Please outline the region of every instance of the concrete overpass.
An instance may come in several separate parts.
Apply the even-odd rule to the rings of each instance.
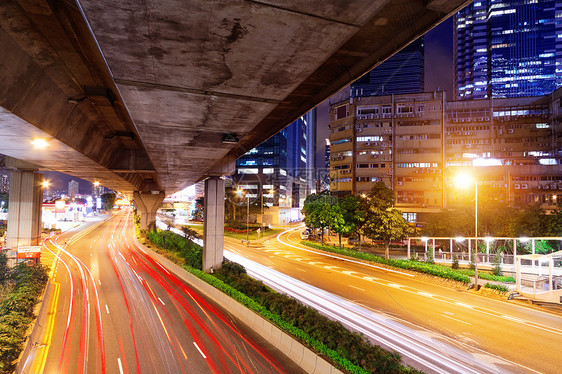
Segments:
[[[143,194],[172,193],[203,179],[232,173],[235,159],[277,132],[304,113],[393,54],[468,3],[464,0],[335,0],[323,2],[259,0],[219,1],[196,0],[190,2],[171,0],[157,2],[108,0],[7,0],[0,4],[0,121],[0,153],[31,164],[27,169],[58,170],[90,181],[97,180],[107,187],[137,196],[137,206]],[[29,143],[35,138],[47,139],[47,146],[42,149],[33,149]],[[157,203],[147,200],[145,210]]]

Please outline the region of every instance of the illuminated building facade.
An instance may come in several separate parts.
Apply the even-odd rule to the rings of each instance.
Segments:
[[[562,168],[560,164],[562,153],[562,126],[561,89],[550,95],[509,99],[479,100],[446,102],[444,92],[351,98],[331,103],[330,141],[331,145],[330,166],[331,191],[337,195],[360,194],[369,191],[376,181],[382,180],[394,190],[397,207],[409,214],[409,220],[416,220],[416,214],[437,212],[443,208],[454,207],[466,199],[453,185],[454,178],[461,169],[471,169],[485,192],[508,204],[517,206],[538,203],[547,209],[552,209],[562,197]]]
[[[79,182],[75,180],[71,180],[68,184],[68,194],[71,198],[74,197],[79,194]]]
[[[300,215],[300,210],[307,195],[312,192],[316,178],[314,161],[316,145],[316,109],[313,109],[281,131],[236,160],[236,172],[233,178],[235,187],[247,191],[251,199],[260,199],[263,190],[264,204],[270,208],[263,213],[267,216],[266,222],[271,224],[284,223],[299,219]]]
[[[459,12],[455,18],[456,96],[458,100],[539,96],[550,94],[558,88],[562,87],[562,2],[555,0],[482,0],[475,1]]]

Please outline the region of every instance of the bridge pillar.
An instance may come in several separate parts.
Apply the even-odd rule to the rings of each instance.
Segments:
[[[224,210],[225,182],[221,177],[214,176],[205,180],[204,203],[204,237],[203,260],[203,271],[210,272],[214,269],[218,269],[222,266],[224,241]]]
[[[6,247],[15,250],[20,246],[34,246],[40,244],[41,232],[42,202],[42,183],[44,179],[43,175],[33,171],[11,170],[10,175],[9,202]]]
[[[165,196],[165,192],[151,193],[153,192],[146,193],[142,193],[139,191],[134,191],[133,195],[133,199],[135,203],[140,214],[140,229],[146,229],[150,223],[156,220],[156,210],[160,207]]]

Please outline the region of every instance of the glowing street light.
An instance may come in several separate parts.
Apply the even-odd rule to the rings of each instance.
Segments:
[[[31,142],[34,148],[39,149],[45,149],[48,145],[48,143],[46,139],[42,138],[34,138]]]
[[[462,188],[468,188],[472,184],[474,184],[475,190],[475,290],[478,291],[478,187],[478,182],[469,174],[459,174],[455,179],[457,187]]]
[[[47,180],[44,180],[42,183],[42,187],[44,188],[48,188],[50,184],[51,183]]]

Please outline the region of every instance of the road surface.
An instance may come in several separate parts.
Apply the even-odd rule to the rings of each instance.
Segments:
[[[362,307],[361,315],[366,318],[366,326],[380,326],[381,320],[385,320],[386,328],[407,330],[404,336],[417,336],[419,340],[399,343],[409,345],[407,354],[401,351],[406,362],[431,371],[430,367],[407,355],[419,355],[421,341],[428,337],[437,355],[451,348],[447,356],[454,358],[456,348],[458,355],[467,354],[465,367],[457,372],[524,372],[559,373],[562,366],[562,318],[558,315],[523,306],[515,302],[493,299],[439,285],[423,276],[399,270],[395,271],[353,260],[347,261],[343,257],[325,253],[300,245],[299,229],[280,234],[276,239],[248,246],[230,241],[224,245],[229,251],[267,267],[260,270],[251,270],[251,264],[246,264],[250,274],[259,277],[281,291],[291,293],[301,287],[289,279],[269,274],[266,269],[275,270],[319,289],[313,292],[303,287],[301,294],[305,301],[342,321],[349,315],[353,315],[354,306]],[[339,299],[332,310],[325,306],[332,302],[334,294]],[[437,371],[454,372],[458,370],[441,366]],[[384,342],[380,343],[394,349],[393,343]],[[354,325],[354,329],[361,331],[364,326]],[[357,321],[360,316],[354,315],[353,320]],[[318,296],[324,299],[314,301]]]
[[[134,243],[132,231],[132,218],[130,212],[122,212],[106,222],[71,239],[54,237],[46,241],[46,250],[60,257],[53,271],[49,294],[53,296],[43,302],[42,308],[46,308],[36,322],[43,327],[41,336],[18,365],[18,372],[31,373],[255,373],[303,372],[294,363],[265,342],[215,304],[207,300],[169,272]]]

